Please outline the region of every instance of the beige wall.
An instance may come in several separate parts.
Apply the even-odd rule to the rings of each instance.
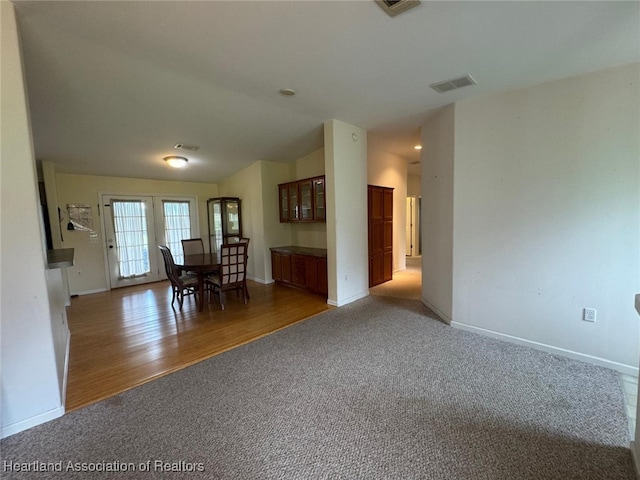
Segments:
[[[62,247],[75,249],[75,266],[68,269],[69,289],[72,294],[95,292],[109,289],[105,269],[104,253],[105,243],[99,211],[99,192],[123,194],[197,196],[200,237],[207,238],[207,220],[206,199],[218,196],[218,186],[214,184],[167,181],[56,173],[56,184],[58,195],[58,204],[64,215],[62,234],[64,239]],[[92,208],[94,229],[98,234],[99,243],[89,243],[89,232],[69,231],[63,227],[68,221],[66,214],[66,204],[89,204]]]
[[[287,225],[291,232],[291,241],[293,245],[317,248],[327,248],[326,223],[293,223]],[[321,148],[295,161],[293,171],[293,177],[289,180],[296,180],[318,176],[325,174],[325,169],[324,148]]]
[[[369,146],[368,150],[367,177],[368,184],[393,188],[393,271],[406,270],[406,213],[407,183],[407,159],[394,154],[374,149]]]
[[[264,280],[265,262],[264,253],[264,218],[262,196],[262,168],[259,161],[251,165],[220,183],[220,196],[233,197],[239,197],[241,200],[243,236],[250,238],[249,257],[247,270],[249,278]]]
[[[329,291],[328,304],[342,306],[369,295],[368,283],[367,186],[367,132],[360,128],[335,120],[328,120],[324,126],[326,179],[327,183],[327,232],[328,276]]]
[[[262,252],[254,252],[264,256],[264,271],[259,281],[264,281],[269,284],[273,282],[271,266],[271,261],[270,248],[273,247],[292,245],[292,238],[290,224],[279,222],[279,201],[278,184],[286,182],[290,180],[290,164],[275,162],[261,161],[262,173],[262,196],[263,214],[264,244]],[[257,272],[255,276],[260,276]]]
[[[421,139],[423,148],[421,152],[422,166],[422,210],[421,214],[422,236],[422,300],[445,321],[450,322],[452,317],[453,261],[453,201],[454,129],[455,107],[451,104],[432,116],[428,122],[422,126]]]
[[[57,306],[50,304],[47,278],[51,272],[45,268],[46,254],[41,225],[34,156],[23,77],[19,40],[13,5],[7,1],[0,1],[1,37],[0,43],[1,103],[0,135],[2,139],[0,146],[0,183],[1,281],[0,324],[2,334],[0,338],[0,357],[2,386],[0,396],[0,416],[1,436],[5,437],[62,415],[64,411],[55,353],[54,340],[60,326],[60,318],[51,317]]]
[[[294,177],[290,180],[294,180],[307,178],[324,175],[325,173],[325,159],[324,157],[325,153],[324,148],[321,148],[295,161],[294,166]]]
[[[640,286],[640,64],[629,65],[492,96],[459,102],[455,107],[454,216],[454,275],[453,320],[469,328],[517,339],[637,375],[640,327],[632,302]],[[596,323],[582,321],[583,307],[598,309]]]
[[[410,196],[420,197],[422,192],[421,177],[420,175],[416,175],[408,174],[407,177],[407,195]]]

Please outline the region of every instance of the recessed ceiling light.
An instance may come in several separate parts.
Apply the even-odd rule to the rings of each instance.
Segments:
[[[280,89],[279,93],[284,96],[292,96],[296,94],[295,90],[288,88],[282,88],[284,89]]]
[[[187,165],[188,160],[187,158],[178,156],[166,156],[168,157],[164,157],[164,159],[171,167],[176,168],[182,168]]]
[[[415,145],[414,148],[416,150],[421,150],[422,148],[422,146],[420,145]]]

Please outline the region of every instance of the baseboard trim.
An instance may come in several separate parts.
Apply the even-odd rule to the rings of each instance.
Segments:
[[[68,377],[68,372],[70,349],[70,340],[71,334],[69,329],[67,329],[67,335],[65,352],[64,373],[63,378],[63,382],[61,387],[61,391],[62,407],[65,408],[66,406],[66,393]]]
[[[636,445],[635,441],[631,441],[630,443],[630,447],[632,459],[636,475],[636,478],[640,479],[640,463],[636,451]]]
[[[99,288],[101,289],[96,289],[84,291],[76,292],[71,293],[71,296],[77,295],[79,296],[105,292],[110,291],[106,288]]]
[[[270,281],[260,278],[247,275],[247,279],[255,282],[258,283],[266,285],[270,284],[275,283],[274,280],[270,280]]]
[[[65,412],[65,407],[62,405],[58,407],[48,411],[10,425],[3,426],[0,432],[0,438],[5,438],[54,419],[63,416]]]
[[[365,291],[367,292],[350,297],[339,302],[334,300],[329,299],[327,300],[327,304],[332,305],[330,306],[340,307],[366,297],[369,296],[369,291]]]
[[[442,312],[423,297],[421,299],[423,304],[425,305],[435,313],[441,319],[446,323],[450,325],[452,324],[452,320],[447,315]]]
[[[455,328],[487,336],[513,343],[530,347],[550,353],[559,355],[610,369],[625,374],[638,377],[639,369],[630,365],[623,364],[598,357],[569,350],[558,347],[529,340],[523,338],[497,332],[479,327],[453,321],[449,324]]]

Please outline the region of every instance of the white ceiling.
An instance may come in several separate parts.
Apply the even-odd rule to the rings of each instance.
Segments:
[[[420,126],[432,110],[465,98],[492,93],[640,61],[640,3],[607,1],[509,2],[423,2],[420,6],[391,19],[373,0],[345,1],[186,1],[140,2],[56,1],[15,1],[21,31],[35,145],[37,159],[53,161],[61,172],[209,182],[217,182],[258,160],[291,161],[322,147],[324,121],[333,118],[367,129],[378,146],[413,161],[420,158],[412,146],[419,141]],[[479,84],[444,94],[433,92],[428,84],[469,73]],[[188,156],[190,166],[180,171],[169,168],[161,158],[173,154]],[[200,151],[180,153],[171,147],[178,142],[201,146]],[[280,96],[280,88],[295,88],[295,97]]]

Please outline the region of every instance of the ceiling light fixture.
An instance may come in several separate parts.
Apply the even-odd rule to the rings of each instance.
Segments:
[[[288,88],[284,88],[279,90],[279,93],[284,96],[292,96],[296,94],[295,90]]]
[[[378,5],[390,16],[393,17],[409,9],[419,5],[421,3],[420,0],[375,0]]]
[[[178,156],[166,156],[168,157],[164,157],[164,159],[171,167],[176,168],[182,168],[187,165],[188,160],[187,158]]]
[[[422,146],[420,145],[415,145],[414,148],[416,150],[421,150],[422,148]]]

